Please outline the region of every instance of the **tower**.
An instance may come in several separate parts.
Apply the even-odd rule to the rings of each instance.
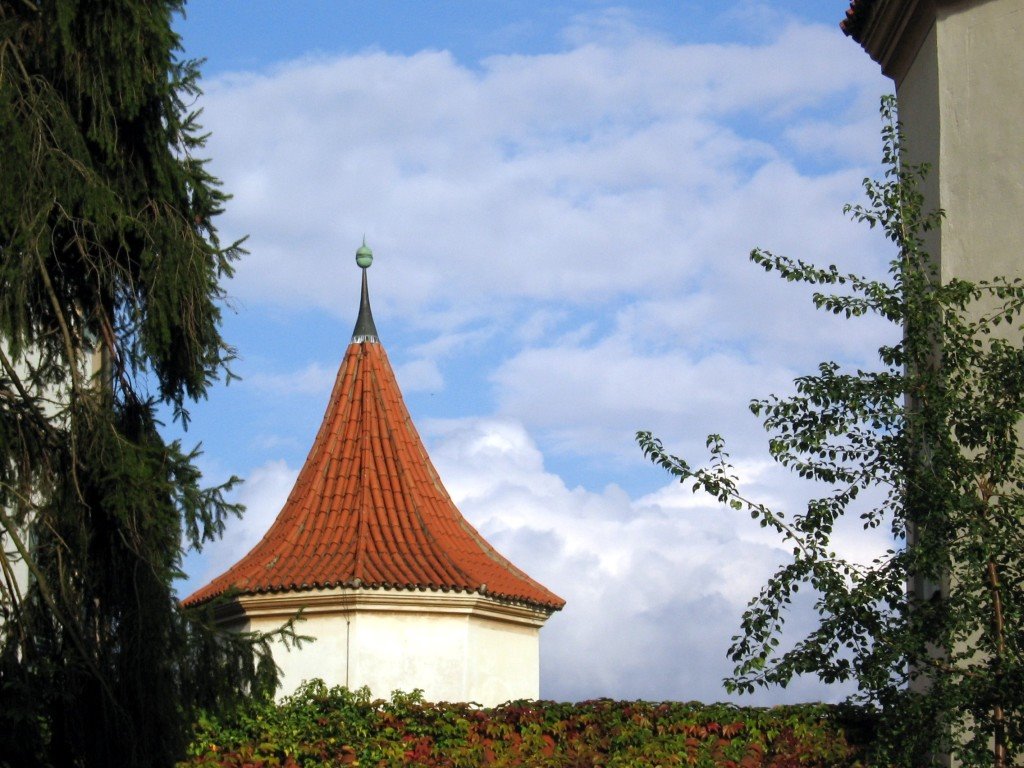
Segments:
[[[355,255],[363,277],[358,317],[318,433],[286,503],[263,538],[240,561],[183,602],[195,606],[227,593],[231,597],[217,609],[218,622],[242,630],[272,631],[301,609],[305,620],[296,629],[316,640],[297,649],[275,648],[275,660],[282,671],[282,692],[291,692],[303,679],[319,677],[330,685],[369,686],[374,695],[386,696],[393,690],[422,689],[427,700],[473,701],[485,705],[539,695],[539,628],[565,602],[504,558],[465,520],[445,490],[409,415],[372,318],[366,278],[374,256],[364,242]]]

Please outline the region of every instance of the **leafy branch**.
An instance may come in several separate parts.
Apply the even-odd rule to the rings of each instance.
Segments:
[[[882,736],[876,760],[920,766],[947,750],[965,765],[1007,765],[1020,758],[1024,745],[1024,451],[1021,441],[1024,412],[1024,281],[1005,278],[942,281],[925,247],[925,234],[940,224],[942,211],[926,211],[919,184],[929,169],[902,163],[902,139],[892,99],[883,99],[883,178],[864,182],[866,203],[843,209],[855,220],[880,229],[897,248],[885,280],[876,280],[755,249],[750,260],[787,280],[844,291],[814,293],[815,307],[850,319],[874,314],[903,329],[900,341],[878,348],[878,369],[845,371],[836,362],[822,362],[815,373],[795,379],[795,394],[757,399],[749,405],[769,433],[769,453],[776,462],[802,478],[831,486],[831,492],[809,500],[802,512],[789,518],[743,495],[720,435],[708,437],[709,460],[698,469],[667,451],[648,431],[636,434],[644,454],[682,482],[774,530],[792,552],[747,607],[729,653],[736,665],[729,689],[750,692],[758,686],[785,685],[799,674],[815,674],[827,682],[856,681],[860,700],[882,707]],[[870,563],[850,562],[831,551],[839,519],[855,514],[866,530],[888,523],[892,546]],[[788,610],[801,586],[813,593],[818,626],[786,649],[781,645]]]

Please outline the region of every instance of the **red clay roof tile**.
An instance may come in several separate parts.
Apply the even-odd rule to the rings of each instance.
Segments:
[[[522,572],[490,546],[462,516],[443,487],[409,415],[383,347],[372,339],[351,343],[341,364],[319,433],[284,507],[261,541],[233,567],[184,600],[186,606],[205,602],[232,588],[246,594],[329,587],[336,585],[485,592],[495,598],[528,604],[548,611],[561,609],[565,601]]]
[[[840,23],[841,30],[848,36],[861,43],[861,34],[875,0],[851,0],[850,5],[846,12],[845,17]]]

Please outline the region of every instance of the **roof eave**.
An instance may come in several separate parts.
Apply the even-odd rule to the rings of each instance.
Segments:
[[[883,73],[894,80],[899,87],[921,45],[935,21],[937,0],[853,0],[845,18],[840,25],[843,32],[860,44],[870,57],[880,65]]]
[[[301,610],[306,618],[326,614],[347,613],[357,611],[385,611],[415,613],[465,613],[539,627],[563,605],[541,605],[534,602],[463,590],[433,590],[338,586],[308,589],[268,590],[257,592],[224,593],[212,607],[217,622],[227,624],[258,617],[286,621]]]
[[[230,602],[234,600],[269,595],[296,595],[300,596],[346,590],[351,592],[384,590],[391,592],[445,594],[481,595],[503,603],[524,606],[550,614],[563,609],[565,600],[552,593],[552,599],[546,602],[517,595],[494,593],[484,589],[468,589],[451,586],[440,586],[372,584],[364,584],[356,579],[345,582],[301,585],[267,586],[249,590],[223,589],[204,594],[205,588],[194,593],[180,602],[184,608],[196,608],[211,602]]]

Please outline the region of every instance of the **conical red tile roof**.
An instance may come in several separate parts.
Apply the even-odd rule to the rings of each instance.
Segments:
[[[281,512],[261,541],[233,567],[187,598],[185,605],[197,605],[233,588],[244,594],[340,587],[414,589],[479,592],[504,600],[524,603],[550,611],[562,608],[564,601],[506,560],[464,519],[445,490],[407,411],[389,361],[374,332],[360,335],[360,323],[340,367],[322,425],[294,487]],[[364,304],[367,312],[364,269]]]

